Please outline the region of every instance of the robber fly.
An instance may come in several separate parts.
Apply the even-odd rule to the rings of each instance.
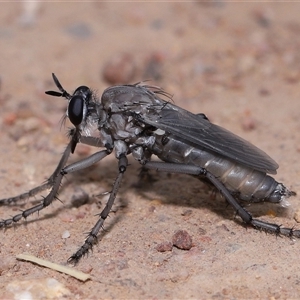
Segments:
[[[159,88],[141,84],[113,86],[105,89],[100,100],[87,86],[79,86],[72,95],[63,88],[56,76],[52,74],[53,79],[59,91],[46,91],[48,95],[67,98],[68,105],[65,117],[69,119],[74,126],[69,133],[70,140],[54,172],[44,184],[18,196],[0,200],[2,204],[14,203],[21,199],[34,196],[47,188],[51,188],[50,193],[38,204],[10,218],[0,221],[0,227],[6,227],[39,211],[50,205],[57,195],[62,179],[65,175],[88,167],[103,159],[114,152],[118,165],[119,173],[114,184],[107,203],[95,225],[91,230],[82,246],[69,258],[69,262],[77,263],[83,255],[87,254],[97,240],[97,236],[114,203],[121,181],[128,164],[127,156],[131,154],[144,168],[173,173],[179,173],[192,175],[209,182],[221,193],[245,223],[257,229],[281,235],[293,237],[300,237],[300,231],[252,218],[251,214],[243,208],[237,199],[253,202],[261,202],[266,201],[278,203],[295,194],[273,178],[266,174],[276,174],[278,164],[264,152],[246,141],[219,126],[212,124],[204,114],[194,114],[175,105],[170,100],[170,95]],[[69,155],[74,152],[78,142],[103,149],[86,158],[66,166]],[[151,155],[155,155],[162,161],[151,161]],[[98,133],[94,137],[93,132]]]

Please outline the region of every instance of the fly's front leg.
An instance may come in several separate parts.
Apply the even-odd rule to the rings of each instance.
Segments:
[[[76,131],[71,134],[71,139],[64,152],[55,170],[48,180],[39,186],[32,189],[27,192],[21,194],[13,197],[8,198],[0,199],[0,205],[7,205],[18,202],[18,201],[27,199],[28,198],[33,197],[45,190],[52,187],[55,183],[56,178],[66,164],[69,157],[71,153],[73,153],[78,142],[79,135]],[[86,144],[91,146],[100,147],[104,146],[99,138],[91,137],[87,137],[83,136],[85,137],[80,137],[80,143]],[[111,147],[107,147],[108,149]]]
[[[242,219],[245,223],[251,225],[256,229],[261,230],[278,235],[282,235],[290,237],[295,237],[300,238],[300,230],[295,230],[291,228],[284,228],[279,225],[262,221],[258,219],[254,219],[251,214],[244,209],[235,199],[224,185],[213,174],[209,172],[204,168],[196,166],[184,164],[157,162],[149,161],[144,164],[145,168],[154,169],[158,171],[163,171],[172,173],[176,173],[192,175],[199,176],[205,176],[218,190],[225,198],[229,204],[233,206],[237,213]]]
[[[3,199],[0,200],[0,205],[6,205],[10,204],[15,203],[20,200],[23,200],[32,197],[53,186],[57,177],[67,162],[68,159],[70,154],[73,153],[77,143],[77,132],[73,133],[72,137],[63,154],[54,172],[53,173],[46,182],[39,186],[32,189],[27,192],[14,197],[7,198]]]
[[[69,263],[75,264],[79,261],[81,257],[88,253],[88,251],[92,249],[93,246],[96,242],[99,231],[103,226],[105,220],[108,216],[112,208],[114,202],[124,174],[126,170],[128,163],[127,157],[123,153],[119,158],[119,173],[115,181],[109,198],[107,202],[105,207],[99,215],[100,217],[95,225],[89,233],[84,243],[68,260]]]
[[[70,165],[60,170],[60,171],[53,180],[52,188],[49,194],[45,197],[41,203],[37,205],[25,210],[21,213],[14,216],[10,218],[0,221],[0,227],[6,227],[21,220],[22,218],[26,219],[30,215],[43,209],[51,204],[54,199],[57,199],[58,192],[63,176],[69,173],[77,171],[88,167],[101,160],[112,152],[108,149],[97,152],[89,157],[77,162]]]

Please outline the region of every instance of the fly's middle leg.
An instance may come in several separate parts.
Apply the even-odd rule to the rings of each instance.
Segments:
[[[150,161],[143,164],[146,168],[173,173],[186,174],[190,175],[203,176],[209,180],[218,190],[225,198],[230,205],[235,209],[237,213],[242,219],[245,223],[252,226],[256,229],[261,230],[278,235],[282,235],[290,237],[300,237],[300,230],[295,230],[291,228],[284,228],[279,225],[262,221],[258,219],[254,219],[251,214],[242,207],[235,199],[229,191],[222,182],[211,173],[204,168],[192,165],[184,164],[173,163],[157,162]]]
[[[103,226],[105,220],[108,216],[114,203],[120,185],[128,164],[128,160],[126,156],[122,154],[119,158],[119,173],[115,181],[109,198],[106,205],[102,211],[99,215],[100,217],[97,222],[88,234],[88,235],[84,243],[68,260],[69,264],[70,263],[76,264],[80,259],[83,256],[89,252],[97,241],[97,236],[100,230]]]

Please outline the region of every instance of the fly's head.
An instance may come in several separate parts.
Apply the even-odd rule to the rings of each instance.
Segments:
[[[100,116],[101,112],[101,108],[99,104],[94,99],[92,90],[86,86],[81,86],[76,89],[71,96],[62,86],[55,75],[52,74],[53,79],[60,92],[54,91],[48,91],[44,93],[52,96],[63,97],[68,100],[68,105],[66,113],[66,117],[68,117],[70,121],[75,127],[81,131],[87,131],[91,124],[96,122],[105,116]]]

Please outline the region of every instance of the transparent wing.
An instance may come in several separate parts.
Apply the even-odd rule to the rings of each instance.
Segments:
[[[259,171],[267,173],[276,174],[276,170],[279,166],[275,161],[264,152],[250,143],[227,130],[219,126],[213,124],[202,114],[197,115],[180,108],[168,102],[158,113],[157,107],[152,113],[145,115],[140,115],[139,118],[143,122],[173,134],[190,144],[195,145],[219,154],[232,160]]]

